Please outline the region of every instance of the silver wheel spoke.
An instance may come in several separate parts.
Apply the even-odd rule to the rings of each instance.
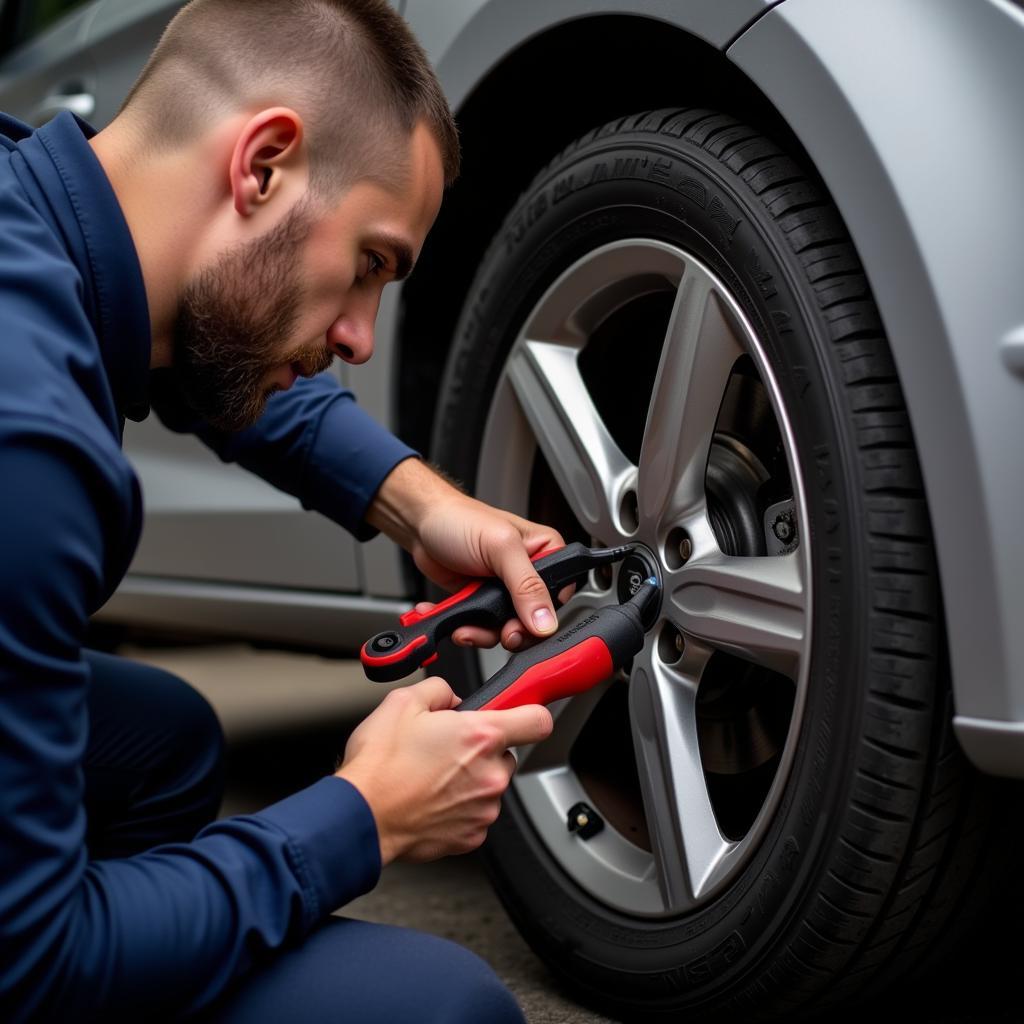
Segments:
[[[650,833],[659,887],[666,910],[681,911],[696,905],[714,878],[715,869],[733,845],[720,834],[704,779],[697,734],[696,699],[699,674],[708,655],[691,648],[680,664],[669,669],[658,660],[656,646],[650,642],[635,662],[630,684],[630,705],[635,749],[647,823]]]
[[[731,557],[716,552],[682,567],[670,582],[672,619],[688,637],[695,637],[713,647],[733,653],[792,678],[796,677],[807,629],[807,597],[801,569],[801,555],[798,551],[788,555],[761,557]]]
[[[618,510],[622,494],[634,479],[636,471],[612,437],[593,403],[578,370],[577,349],[556,343],[526,340],[518,344],[508,363],[508,376],[521,407],[557,481],[581,525],[593,536],[608,542],[622,533],[618,525]]]
[[[688,263],[678,289],[663,348],[645,428],[639,464],[638,489],[641,524],[648,529],[676,521],[698,509],[704,501],[704,480],[712,434],[731,369],[743,351],[712,278],[705,272]]]

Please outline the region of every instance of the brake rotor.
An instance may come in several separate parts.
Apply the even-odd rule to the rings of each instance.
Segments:
[[[781,751],[787,735],[789,716],[770,683],[766,686],[765,672],[737,659],[724,657],[709,665],[702,680],[697,705],[698,733],[702,763],[706,772],[723,775],[740,775],[766,764]]]

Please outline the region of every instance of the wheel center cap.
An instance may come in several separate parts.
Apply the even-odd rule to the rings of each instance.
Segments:
[[[662,584],[662,576],[658,562],[653,553],[646,546],[639,545],[623,560],[619,572],[617,586],[617,596],[621,604],[628,601],[637,591],[646,579],[653,577],[657,580],[660,588]],[[659,600],[649,608],[643,625],[649,629],[657,619],[660,610],[661,598],[659,592]]]

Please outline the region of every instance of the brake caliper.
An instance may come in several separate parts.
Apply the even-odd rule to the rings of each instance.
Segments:
[[[764,513],[763,524],[767,551],[768,555],[783,555],[795,551],[798,546],[798,536],[795,503],[793,499],[787,499],[769,506]]]

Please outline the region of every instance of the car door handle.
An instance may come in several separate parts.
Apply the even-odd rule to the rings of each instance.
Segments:
[[[84,91],[69,91],[51,94],[44,99],[34,113],[34,120],[36,124],[41,124],[47,121],[60,112],[67,110],[84,119],[90,118],[94,112],[96,107],[95,97],[91,93]]]

